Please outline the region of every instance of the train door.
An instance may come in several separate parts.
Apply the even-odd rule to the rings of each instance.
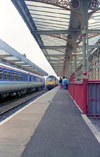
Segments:
[[[4,89],[3,85],[4,83],[4,75],[3,70],[0,66],[0,91],[1,93],[3,88]]]
[[[33,86],[36,87],[36,76],[33,75]]]
[[[33,75],[31,75],[31,84],[33,88]]]
[[[5,83],[2,90],[5,90],[6,88],[6,91],[10,91],[11,89],[11,82],[12,80],[11,71],[7,69],[4,69],[4,81]]]
[[[30,73],[28,77],[29,88],[32,86],[31,77]]]
[[[29,73],[28,75],[28,88],[29,86]]]

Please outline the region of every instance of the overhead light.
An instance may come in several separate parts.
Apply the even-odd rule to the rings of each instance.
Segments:
[[[94,23],[95,21],[94,17],[92,16],[91,16],[88,21],[90,23]]]

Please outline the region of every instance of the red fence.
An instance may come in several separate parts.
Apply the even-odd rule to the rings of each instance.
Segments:
[[[92,81],[88,81],[88,83],[87,90],[88,88],[87,93],[88,91],[87,96],[87,102],[88,106],[87,104],[88,109],[88,113],[87,113],[89,117],[98,118],[100,118],[100,80],[90,80]]]
[[[83,112],[85,115],[87,112],[87,78],[84,78],[83,81],[74,81],[74,79],[71,83],[69,80],[69,93],[72,97],[76,103],[80,108]]]
[[[73,74],[69,80],[69,93],[72,97],[76,103],[80,108],[83,112],[83,113],[88,115],[90,117],[96,118],[100,118],[100,80],[87,81],[89,80],[86,78],[83,79],[83,81],[74,81],[75,77],[75,74]]]

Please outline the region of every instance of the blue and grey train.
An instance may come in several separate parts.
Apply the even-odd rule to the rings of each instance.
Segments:
[[[49,88],[49,90],[57,86],[58,84],[58,80],[55,76],[51,75],[47,77],[46,80],[46,86],[48,90]]]
[[[42,89],[44,88],[45,84],[45,79],[42,77],[33,73],[23,70],[7,65],[6,65],[2,63],[0,63],[0,97],[1,97],[5,94],[11,94],[15,92],[17,93],[18,92],[24,92],[29,91],[35,89],[35,90]]]

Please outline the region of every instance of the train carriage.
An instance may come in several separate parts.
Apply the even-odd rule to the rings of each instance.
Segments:
[[[8,93],[10,94],[14,92],[23,91],[24,93],[24,91],[36,89],[36,90],[41,88],[42,89],[44,88],[45,84],[45,79],[42,77],[38,75],[31,73],[27,71],[23,70],[7,65],[6,65],[2,63],[0,63],[0,95],[1,95]]]

